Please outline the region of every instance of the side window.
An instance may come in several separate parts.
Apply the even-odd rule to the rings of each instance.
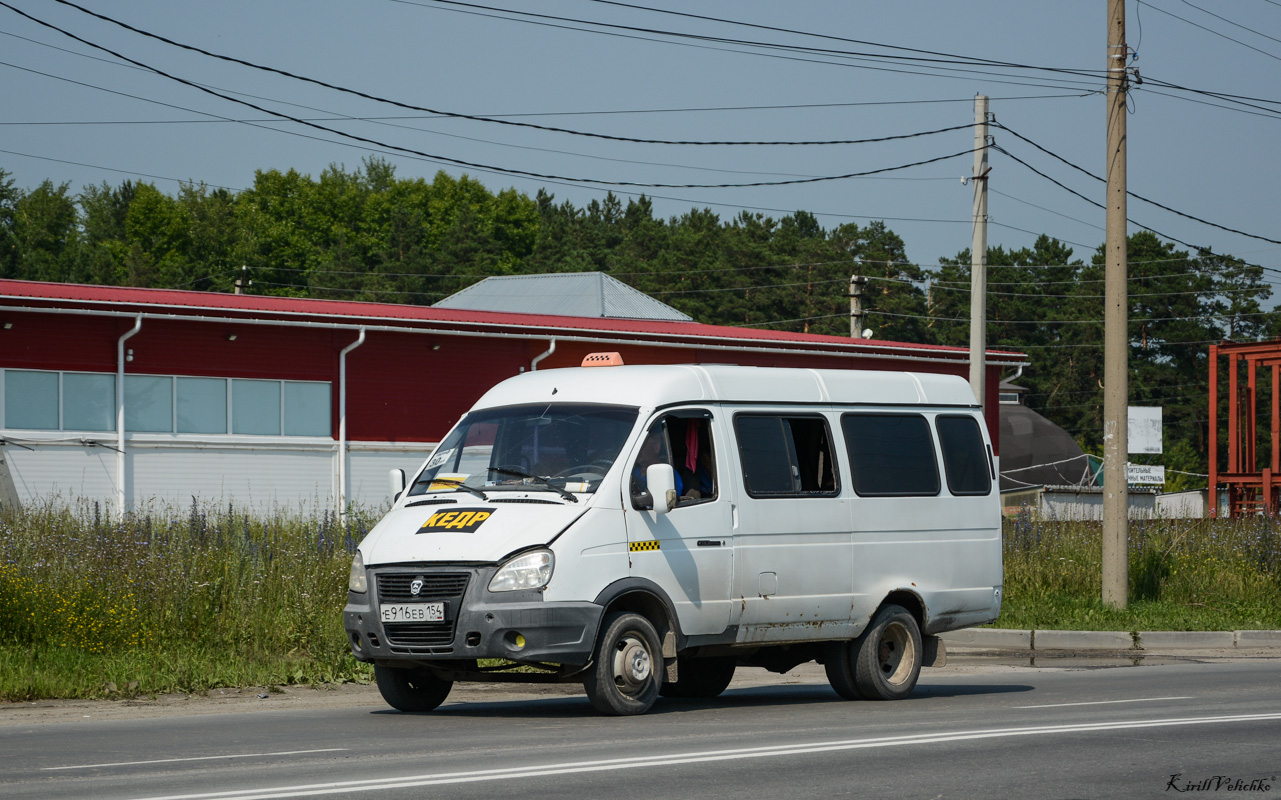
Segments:
[[[817,416],[794,416],[741,414],[735,417],[735,428],[743,467],[745,487],[749,495],[754,497],[803,496],[830,496],[839,492],[830,445],[831,439],[826,420]]]
[[[639,509],[652,508],[653,502],[648,492],[646,470],[651,464],[666,463],[673,465],[677,491],[680,497],[677,507],[714,500],[718,495],[718,481],[710,419],[704,411],[697,416],[678,414],[666,415],[651,425],[630,474],[630,492],[634,507]]]
[[[850,413],[842,416],[842,425],[853,472],[853,487],[859,496],[932,496],[940,493],[940,481],[929,424],[924,416],[917,414],[894,414]]]
[[[954,495],[988,495],[991,491],[991,463],[988,459],[978,422],[971,416],[938,416],[935,422],[940,442],[949,491]]]

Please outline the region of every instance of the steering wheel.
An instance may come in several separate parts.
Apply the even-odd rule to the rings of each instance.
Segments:
[[[603,476],[612,464],[612,461],[605,459],[598,459],[598,460],[585,464],[576,465],[560,471],[554,477],[562,477],[580,474],[593,474]]]

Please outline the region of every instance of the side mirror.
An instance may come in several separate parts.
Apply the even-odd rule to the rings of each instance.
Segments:
[[[646,471],[647,488],[653,500],[653,509],[656,513],[663,514],[668,513],[676,504],[678,498],[675,487],[675,475],[673,467],[669,464],[663,463],[649,465]]]
[[[394,502],[399,499],[400,495],[404,492],[406,484],[406,474],[404,470],[400,469],[392,469],[389,473],[389,479],[391,494]]]

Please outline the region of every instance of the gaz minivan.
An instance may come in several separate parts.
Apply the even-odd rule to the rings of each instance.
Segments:
[[[996,620],[1002,596],[1001,518],[996,463],[982,414],[966,381],[953,375],[699,365],[623,366],[616,354],[593,354],[584,367],[524,373],[490,389],[452,429],[410,481],[393,470],[394,506],[360,544],[352,565],[344,624],[355,658],[373,664],[380,693],[394,709],[425,712],[443,703],[455,681],[579,681],[596,710],[611,715],[643,714],[661,696],[711,698],[726,690],[738,668],[756,667],[783,673],[806,661],[820,661],[835,692],[847,699],[899,699],[911,694],[922,667],[942,665],[945,655],[938,633]]]

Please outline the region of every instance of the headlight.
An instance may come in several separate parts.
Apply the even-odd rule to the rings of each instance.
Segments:
[[[548,582],[552,574],[554,563],[554,557],[550,550],[539,550],[520,555],[510,560],[500,568],[491,580],[488,588],[490,592],[500,592],[543,588]]]
[[[349,579],[349,591],[356,593],[365,593],[367,590],[367,579],[362,556],[358,550],[352,562]]]

